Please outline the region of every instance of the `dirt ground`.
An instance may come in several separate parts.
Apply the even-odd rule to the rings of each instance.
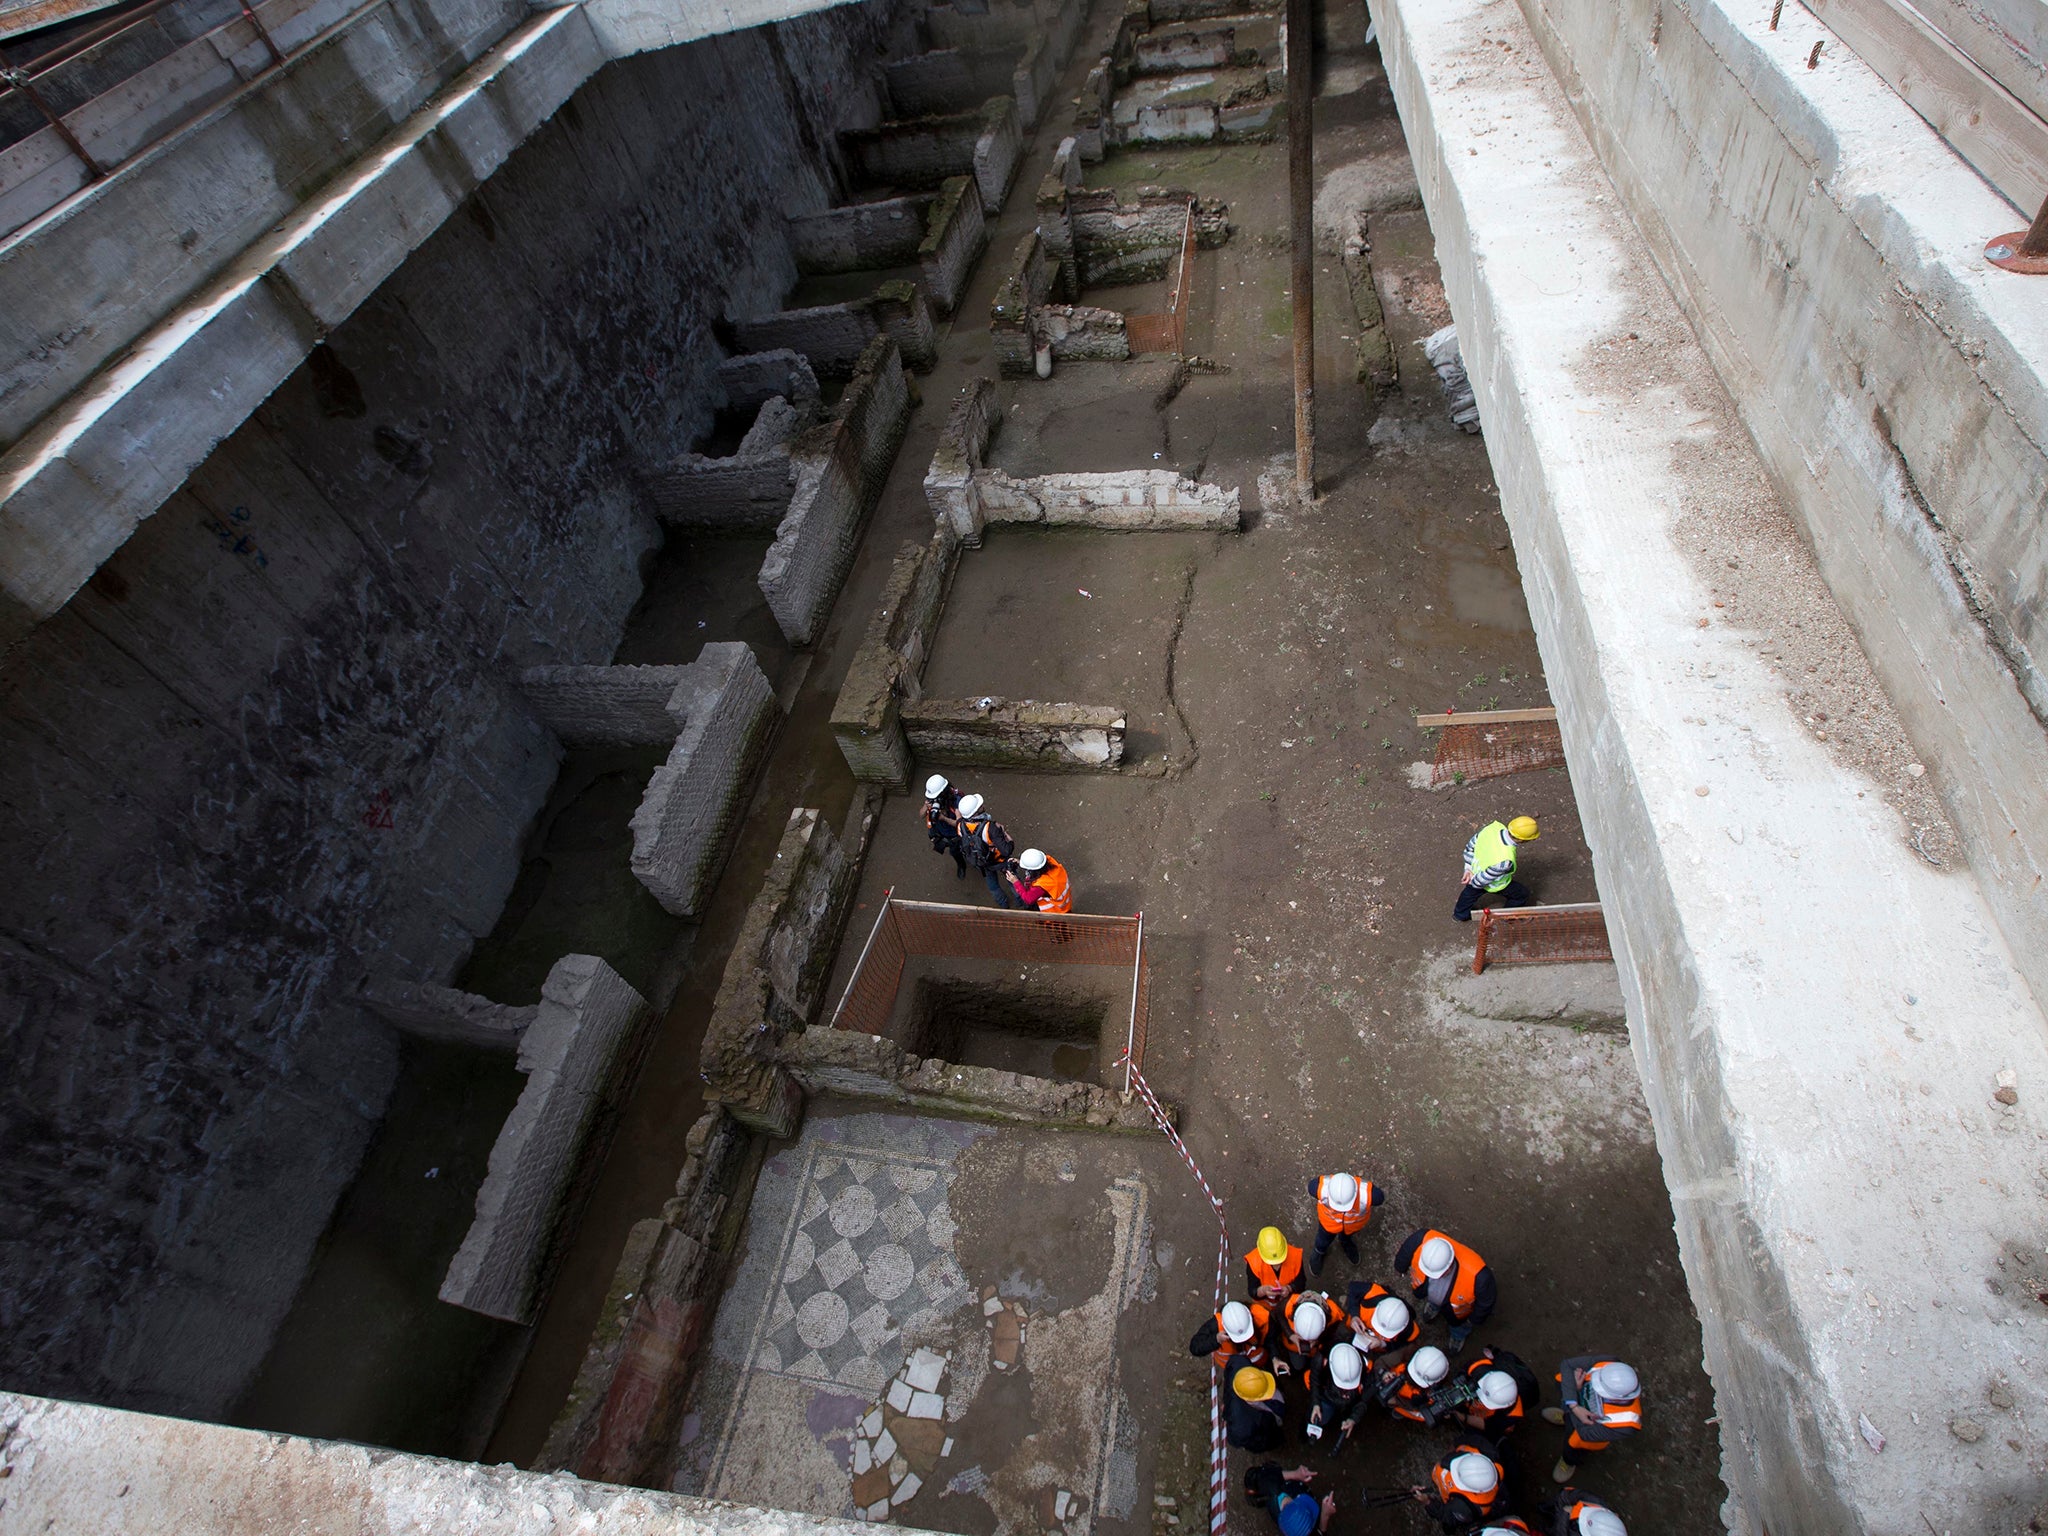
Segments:
[[[1452,429],[1418,341],[1446,317],[1425,217],[1411,206],[1373,214],[1372,260],[1403,382],[1376,412],[1355,378],[1356,319],[1334,243],[1317,261],[1319,501],[1306,509],[1268,491],[1292,472],[1284,144],[1158,150],[1089,168],[1089,185],[1177,184],[1230,203],[1232,240],[1198,256],[1190,345],[1209,363],[1163,404],[1172,371],[1160,362],[1064,365],[1049,381],[1006,381],[995,462],[1019,473],[1165,466],[1241,489],[1247,514],[1240,536],[996,531],[963,561],[925,679],[927,692],[1118,704],[1130,713],[1130,765],[1118,776],[981,775],[972,781],[1012,831],[1069,864],[1082,911],[1146,914],[1153,1021],[1145,1067],[1227,1206],[1233,1255],[1269,1220],[1307,1238],[1310,1174],[1350,1168],[1388,1190],[1358,1273],[1392,1282],[1390,1251],[1414,1225],[1441,1225],[1486,1254],[1500,1279],[1501,1309],[1479,1339],[1512,1348],[1547,1378],[1562,1356],[1599,1348],[1635,1362],[1647,1385],[1647,1432],[1585,1477],[1643,1530],[1718,1530],[1719,1442],[1658,1162],[1613,1007],[1552,1006],[1558,983],[1517,971],[1480,1000],[1458,990],[1471,933],[1449,922],[1463,842],[1482,821],[1526,811],[1544,826],[1522,869],[1542,901],[1592,900],[1594,879],[1562,770],[1427,794],[1408,780],[1430,749],[1415,712],[1543,704],[1546,693],[1482,439]],[[949,404],[968,379],[994,369],[984,317],[1058,138],[1057,115],[1038,134],[932,373],[847,588],[814,652],[788,653],[750,580],[759,545],[702,541],[665,550],[618,654],[620,662],[688,661],[708,639],[753,643],[789,714],[705,921],[659,932],[588,855],[609,842],[623,867],[631,803],[596,766],[570,773],[531,850],[538,883],[480,954],[469,984],[518,1003],[569,931],[671,1001],[555,1293],[530,1339],[433,1301],[508,1092],[501,1063],[468,1073],[440,1063],[365,1167],[255,1424],[527,1463],[564,1398],[631,1222],[660,1210],[699,1104],[696,1052],[726,955],[792,804],[843,818],[855,788],[826,728],[834,697],[898,548],[931,528],[921,483]],[[1216,1233],[1207,1202],[1161,1145],[1102,1154],[1146,1185],[1150,1228],[1148,1286],[1115,1322],[1114,1359],[1136,1415],[1131,1512],[1098,1511],[1103,1533],[1197,1531],[1206,1497],[1206,1371],[1185,1342],[1209,1311]],[[1332,238],[1399,166],[1400,127],[1356,4],[1332,7],[1316,108],[1320,223]],[[856,941],[885,887],[921,899],[987,900],[924,847],[913,800],[891,797],[863,873]],[[1420,1513],[1360,1511],[1358,1490],[1415,1481],[1448,1441],[1378,1421],[1333,1473],[1346,1529],[1423,1530]],[[1070,1191],[1054,1204],[1019,1285],[1073,1289],[1093,1222]],[[1538,1423],[1523,1434],[1523,1507],[1546,1494],[1558,1433]],[[923,1497],[901,1519],[953,1530],[987,1529],[979,1502]],[[397,1211],[416,1212],[402,1266],[371,1250]],[[1090,302],[1156,308],[1156,291],[1099,289]],[[1234,1488],[1245,1459],[1233,1454],[1233,1525],[1255,1528]],[[1088,26],[1105,38],[1116,18],[1099,5]],[[1355,1272],[1338,1256],[1326,1277],[1336,1289]],[[1071,79],[1101,48],[1080,46]]]

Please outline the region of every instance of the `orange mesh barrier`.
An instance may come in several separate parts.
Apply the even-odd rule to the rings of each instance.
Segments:
[[[1144,954],[1142,916],[1124,917],[1095,914],[1055,914],[903,900],[888,896],[833,1018],[833,1027],[884,1034],[894,1011],[905,967],[911,956],[1029,963],[1126,967],[1132,970],[1132,1012],[1127,1041],[1131,1067],[1141,1067],[1149,1003],[1149,976]]]
[[[1480,910],[1472,969],[1476,975],[1491,965],[1583,961],[1609,961],[1613,959],[1601,904],[1593,903]]]
[[[1126,316],[1126,337],[1130,352],[1185,354],[1187,311],[1190,303],[1196,235],[1193,219],[1196,204],[1191,200],[1188,207],[1175,277],[1169,291],[1166,310],[1163,314],[1139,314]]]
[[[1566,762],[1554,710],[1518,710],[1418,718],[1423,722],[1442,721],[1431,773],[1432,787],[1498,777],[1543,768],[1563,766]]]

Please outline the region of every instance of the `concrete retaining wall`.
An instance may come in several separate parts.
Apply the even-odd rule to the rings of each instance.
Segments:
[[[894,341],[879,336],[869,344],[831,420],[803,436],[793,449],[797,483],[791,504],[761,569],[760,584],[780,627],[793,645],[809,645],[823,627],[908,424],[909,392]]]
[[[535,1018],[520,1040],[516,1064],[529,1078],[490,1155],[488,1172],[477,1196],[477,1216],[438,1291],[442,1300],[507,1322],[530,1323],[544,1301],[561,1251],[573,1233],[653,1013],[645,999],[604,962],[594,956],[568,955],[551,968]]]
[[[2025,224],[1916,115],[1801,11],[1776,34],[1713,0],[1661,21],[1649,0],[1610,6],[1546,0],[1525,7],[1549,59],[1573,88],[1575,108],[1713,359],[1918,747],[2035,995],[2048,997],[2048,841],[2032,830],[2048,825],[2048,549],[2038,513],[2048,488],[2048,346],[2035,287],[1982,261],[1985,239]],[[1823,36],[1834,64],[1809,72],[1805,58]]]
[[[916,254],[921,271],[920,286],[938,315],[952,314],[988,241],[986,218],[971,177],[948,178],[928,210],[924,236]]]
[[[703,1043],[701,1061],[707,1103],[720,1105],[740,1123],[775,1136],[792,1135],[801,1114],[802,1092],[775,1056],[786,1034],[808,1027],[816,1016],[857,881],[858,868],[815,809],[794,810],[768,875],[749,910],[724,972]]]
[[[632,871],[669,912],[688,919],[698,916],[724,863],[753,788],[754,775],[772,736],[777,716],[774,694],[750,649],[741,642],[707,643],[697,661],[676,671],[684,675],[665,708],[683,722],[665,765],[656,769],[632,821]]]
[[[933,199],[932,194],[917,194],[872,202],[856,203],[790,219],[787,227],[793,255],[801,273],[828,274],[903,266],[916,261],[925,232],[925,213]]]
[[[941,766],[1014,767],[1037,771],[1114,771],[1122,762],[1125,743],[1125,710],[1111,707],[990,698],[961,700],[915,699],[901,705],[901,720],[911,753],[918,762]]]
[[[2014,1203],[2038,1181],[2048,1029],[1976,876],[1929,865],[1914,841],[1943,827],[1914,796],[1912,742],[1820,575],[1828,557],[1777,497],[1710,356],[1656,268],[1518,11],[1482,0],[1393,0],[1376,8],[1383,55],[1419,175],[1591,849],[1716,1399],[1731,1530],[1785,1535],[1903,1530],[1930,1509],[1955,1531],[2018,1529],[2030,1519],[2040,1486],[2021,1427],[2048,1416],[2048,1318],[2023,1275],[2039,1264],[2038,1222]],[[1773,182],[1771,200],[1823,224],[1843,205],[1885,222],[1868,168],[1833,188],[1803,172]],[[1771,80],[1752,73],[1739,89],[1703,89],[1738,159],[1768,146],[1740,124]],[[1676,61],[1704,7],[1664,7],[1660,44]],[[1756,276],[1755,304],[1813,280],[1804,263]],[[1871,316],[1890,311],[1896,293],[1888,283],[1858,291]],[[1929,667],[1959,643],[1939,627],[1922,635]],[[1820,332],[1786,325],[1780,348],[1819,350]],[[1853,701],[1819,722],[1815,689]],[[1804,447],[1822,463],[1838,439],[1824,432]],[[1767,39],[1767,11],[1743,23],[1751,39]],[[1653,98],[1632,107],[1654,140]],[[1782,41],[1801,72],[1807,39]],[[1884,523],[1879,505],[1863,506],[1863,529]],[[1888,138],[1892,166],[1913,153]]]
[[[47,1536],[104,1536],[133,1531],[177,1532],[181,1536],[249,1536],[252,1532],[317,1531],[359,1536],[526,1536],[538,1530],[625,1536],[860,1536],[871,1528],[844,1521],[518,1470],[507,1463],[489,1467],[339,1443],[0,1393],[0,1435],[9,1447],[8,1521]]]
[[[912,1055],[883,1037],[847,1030],[815,1027],[790,1037],[779,1049],[778,1059],[807,1092],[880,1102],[918,1111],[1010,1123],[1061,1125],[1142,1135],[1157,1132],[1148,1110],[1138,1100],[1125,1103],[1118,1093],[1093,1084],[1061,1082],[993,1069],[965,1066]],[[1170,1119],[1178,1120],[1174,1108],[1165,1105]]]
[[[566,666],[527,669],[520,677],[521,690],[536,715],[566,746],[627,746],[672,743],[694,701],[701,674],[696,666]]]

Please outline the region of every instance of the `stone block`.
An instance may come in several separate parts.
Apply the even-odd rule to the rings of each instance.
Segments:
[[[593,956],[568,955],[551,969],[535,1018],[520,1042],[516,1064],[529,1078],[491,1153],[486,1178],[477,1195],[475,1220],[438,1291],[442,1300],[504,1321],[531,1323],[545,1298],[561,1248],[572,1233],[620,1098],[652,1014],[645,1000],[605,962]]]
[[[363,986],[360,999],[369,1011],[403,1033],[438,1042],[468,1044],[494,1050],[515,1051],[537,1012],[537,1006],[509,1006],[446,986],[389,981],[374,981]]]
[[[671,698],[671,713],[681,712],[682,724],[666,763],[655,771],[633,819],[632,871],[666,909],[680,917],[696,918],[708,898],[737,831],[758,765],[774,729],[776,710],[773,692],[753,655],[743,643],[707,644]]]
[[[791,249],[800,273],[829,274],[904,266],[916,260],[925,230],[925,214],[933,199],[932,194],[920,194],[849,205],[791,218],[786,222]]]
[[[1152,32],[1141,35],[1135,40],[1132,68],[1136,74],[1169,74],[1221,68],[1231,65],[1237,53],[1236,32],[1232,26],[1214,28]]]
[[[830,726],[855,779],[908,788],[911,768],[910,746],[903,730],[900,699],[918,694],[918,681],[957,561],[960,540],[942,524],[925,546],[905,543],[892,567],[879,609],[872,618],[835,703]]]
[[[1014,179],[1024,151],[1023,135],[1014,99],[1007,95],[991,99],[983,111],[981,128],[972,151],[972,172],[980,192],[985,213],[992,215],[1000,210]]]
[[[974,486],[975,476],[983,467],[986,450],[1003,418],[994,380],[981,376],[970,381],[952,407],[924,481],[926,498],[936,521],[970,547],[979,547],[985,520]]]
[[[1040,771],[1114,771],[1124,758],[1126,713],[1118,708],[989,698],[973,700],[910,700],[900,705],[901,724],[912,754],[919,762],[942,766],[1015,767]]]
[[[1207,529],[1236,532],[1242,524],[1238,491],[1182,478],[1168,470],[1143,470],[1096,474],[1062,474],[1020,479],[991,468],[974,473],[971,490],[983,522],[1015,522],[1125,530]]]
[[[673,708],[677,693],[697,676],[688,666],[552,666],[527,669],[520,677],[521,690],[534,713],[566,746],[657,745],[674,741],[681,725]]]
[[[920,284],[936,314],[951,315],[988,240],[986,218],[972,179],[963,175],[949,178],[928,206],[924,234],[916,255],[920,271]]]
[[[787,348],[731,356],[719,364],[716,375],[719,394],[726,405],[738,409],[762,406],[778,395],[802,411],[815,414],[822,394],[811,364],[797,351]]]

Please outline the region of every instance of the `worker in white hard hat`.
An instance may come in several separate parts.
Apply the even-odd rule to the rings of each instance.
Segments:
[[[1542,1409],[1546,1421],[1570,1429],[1565,1447],[1552,1473],[1553,1481],[1565,1485],[1586,1457],[1610,1448],[1639,1434],[1643,1422],[1641,1385],[1636,1371],[1626,1363],[1606,1356],[1587,1355],[1564,1360],[1557,1375],[1565,1405]]]
[[[1451,1410],[1444,1388],[1450,1373],[1449,1359],[1441,1349],[1426,1344],[1409,1355],[1403,1368],[1383,1367],[1375,1373],[1375,1392],[1380,1404],[1397,1417],[1432,1427],[1448,1417]]]
[[[1466,845],[1464,856],[1464,875],[1452,915],[1457,922],[1469,921],[1472,911],[1496,896],[1509,908],[1532,905],[1535,897],[1518,879],[1518,848],[1539,838],[1538,824],[1533,817],[1518,815],[1504,822],[1495,820],[1481,828]]]
[[[1309,1192],[1316,1205],[1318,1228],[1308,1262],[1311,1274],[1320,1274],[1332,1244],[1339,1246],[1354,1266],[1361,1259],[1355,1235],[1368,1225],[1374,1208],[1381,1204],[1384,1196],[1371,1181],[1351,1172],[1318,1176],[1309,1181]]]
[[[1232,1300],[1224,1305],[1190,1340],[1191,1355],[1209,1357],[1216,1366],[1229,1370],[1234,1360],[1270,1368],[1273,1360],[1271,1341],[1273,1311],[1263,1302],[1245,1302]]]
[[[1603,1499],[1568,1486],[1538,1508],[1539,1529],[1546,1536],[1627,1536],[1627,1528],[1621,1517]]]
[[[1366,1366],[1364,1356],[1349,1341],[1333,1345],[1325,1358],[1304,1377],[1310,1393],[1310,1407],[1305,1433],[1309,1439],[1323,1442],[1327,1450],[1333,1455],[1347,1443],[1372,1401],[1365,1384]]]
[[[1419,1338],[1420,1325],[1408,1303],[1390,1293],[1383,1285],[1365,1281],[1355,1281],[1348,1287],[1345,1306],[1351,1322],[1352,1341],[1370,1361],[1391,1361]]]
[[[1347,1320],[1342,1308],[1323,1293],[1305,1290],[1287,1299],[1280,1307],[1277,1338],[1282,1360],[1281,1371],[1307,1372],[1341,1336]]]
[[[964,878],[966,864],[961,845],[958,810],[960,802],[959,793],[943,775],[933,774],[926,780],[922,814],[927,834],[934,851],[943,855],[950,854],[956,866],[956,878]]]
[[[1443,1315],[1449,1322],[1452,1353],[1461,1352],[1472,1331],[1492,1313],[1498,1299],[1494,1276],[1483,1258],[1475,1251],[1435,1228],[1423,1228],[1409,1234],[1395,1254],[1395,1263],[1406,1270],[1425,1323]]]
[[[1073,897],[1071,877],[1065,866],[1038,848],[1026,848],[1011,865],[1008,873],[1014,892],[1025,909],[1051,913],[1065,913],[1072,911]]]
[[[986,813],[984,798],[977,793],[961,797],[958,809],[961,845],[966,862],[983,874],[987,887],[1001,908],[1014,908],[1017,903],[1007,876],[1007,865],[1015,850],[1015,842],[1001,825]]]
[[[1539,1411],[1541,1387],[1534,1373],[1519,1357],[1503,1349],[1487,1347],[1464,1368],[1463,1375],[1472,1388],[1472,1399],[1456,1416],[1465,1427],[1483,1433],[1498,1446]]]
[[[1433,1520],[1444,1530],[1468,1530],[1483,1526],[1508,1513],[1511,1501],[1504,1469],[1490,1443],[1479,1437],[1466,1437],[1439,1459],[1432,1470],[1430,1487],[1417,1490],[1418,1500]]]

